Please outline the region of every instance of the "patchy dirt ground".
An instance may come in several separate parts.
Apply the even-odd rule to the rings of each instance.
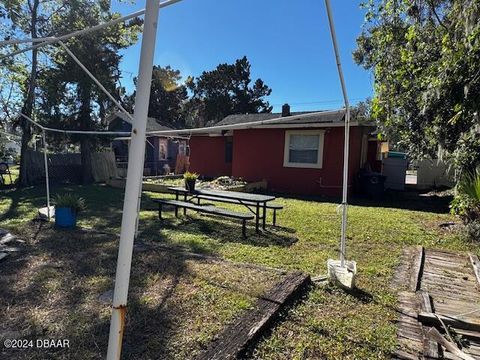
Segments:
[[[111,292],[113,288],[118,241],[116,236],[89,231],[62,231],[42,222],[30,222],[16,235],[25,242],[20,250],[0,263],[0,339],[69,339],[70,348],[49,350],[30,348],[19,350],[1,348],[0,358],[17,359],[101,359],[105,356],[110,320]],[[124,359],[192,359],[224,326],[235,318],[241,310],[248,309],[259,296],[283,276],[282,272],[259,267],[219,260],[211,257],[204,257],[168,247],[160,243],[144,242],[135,246],[131,278],[126,333],[124,337]]]

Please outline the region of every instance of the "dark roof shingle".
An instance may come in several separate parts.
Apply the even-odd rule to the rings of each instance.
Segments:
[[[223,120],[216,124],[217,126],[239,124],[252,122],[269,120],[278,118],[282,117],[282,113],[260,113],[258,114],[240,114],[230,115],[223,119]],[[329,123],[344,122],[344,112],[335,112],[325,111],[325,114],[319,114],[315,116],[305,118],[293,119],[289,119],[288,121],[275,123],[276,125],[281,124],[292,124],[296,123],[300,124],[323,123]],[[312,113],[315,112],[295,112],[290,115],[292,116],[301,115]]]

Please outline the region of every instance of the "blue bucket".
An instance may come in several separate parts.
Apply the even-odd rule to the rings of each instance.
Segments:
[[[73,228],[76,226],[76,222],[77,218],[76,213],[70,208],[56,208],[55,211],[55,225],[59,227],[66,228]]]

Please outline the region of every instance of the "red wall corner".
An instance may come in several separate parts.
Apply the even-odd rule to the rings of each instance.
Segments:
[[[206,136],[192,136],[189,142],[190,148],[190,164],[189,171],[197,173],[203,176],[211,177],[226,176],[232,176],[232,164],[225,161],[225,137],[221,136],[212,137]]]

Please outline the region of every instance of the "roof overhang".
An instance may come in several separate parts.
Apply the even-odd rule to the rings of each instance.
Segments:
[[[298,129],[333,128],[344,127],[346,123],[342,122],[331,122],[329,123],[299,123],[283,124],[261,125],[253,126],[242,128],[237,128],[229,131],[221,130],[208,131],[207,132],[208,128],[203,129],[206,131],[199,133],[195,133],[191,136],[232,136],[232,132],[237,131],[255,129]],[[364,126],[357,122],[351,122],[350,125],[351,127],[360,126]]]

